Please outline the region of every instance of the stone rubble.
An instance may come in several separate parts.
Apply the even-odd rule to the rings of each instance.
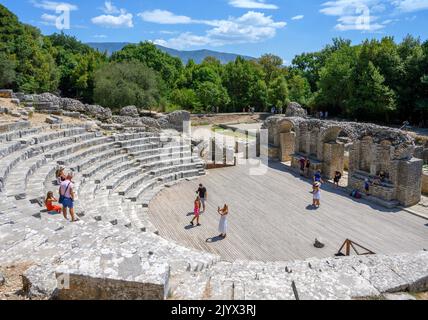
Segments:
[[[287,107],[286,112],[286,117],[300,117],[304,118],[308,115],[306,110],[299,104],[295,102],[291,102]]]

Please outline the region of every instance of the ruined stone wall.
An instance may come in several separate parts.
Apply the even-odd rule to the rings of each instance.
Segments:
[[[422,193],[426,195],[428,195],[428,171],[424,171],[422,177]]]
[[[293,117],[275,116],[267,119],[262,127],[269,130],[269,156],[283,161],[291,161],[292,166],[296,171],[300,169],[299,159],[303,156],[308,157],[311,162],[310,174],[320,169],[327,179],[333,179],[335,171],[343,172],[345,165],[345,135],[352,144],[348,143],[349,156],[346,161],[349,173],[349,188],[364,192],[364,183],[367,178],[372,185],[370,194],[383,200],[407,206],[413,205],[419,202],[421,198],[422,178],[422,168],[423,160],[418,160],[412,156],[415,154],[415,144],[413,138],[401,130],[378,126],[373,124],[330,121]],[[386,175],[386,179],[379,181],[378,177],[382,171]]]

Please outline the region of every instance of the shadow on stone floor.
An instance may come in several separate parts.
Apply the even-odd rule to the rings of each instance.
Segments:
[[[206,243],[215,243],[221,241],[225,240],[224,239],[223,237],[217,236],[216,237],[208,238],[206,241]]]

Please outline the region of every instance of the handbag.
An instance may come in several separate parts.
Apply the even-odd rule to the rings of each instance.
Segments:
[[[66,188],[63,196],[60,192],[60,195],[58,203],[63,204],[65,198],[65,194],[66,194],[71,183],[71,182],[67,185],[67,188]]]

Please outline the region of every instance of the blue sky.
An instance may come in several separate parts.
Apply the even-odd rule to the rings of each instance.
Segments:
[[[18,15],[21,21],[37,26],[47,35],[59,31],[57,26],[66,27],[69,18],[69,27],[64,32],[75,36],[83,42],[137,42],[147,40],[170,47],[182,50],[191,50],[204,48],[248,55],[257,57],[265,53],[277,54],[289,63],[296,54],[319,50],[334,37],[344,37],[357,43],[366,38],[380,38],[387,35],[400,40],[407,34],[420,37],[424,40],[428,39],[428,0],[235,0],[118,0],[114,1],[94,0],[72,0],[58,1],[36,0],[0,0],[2,4]]]

